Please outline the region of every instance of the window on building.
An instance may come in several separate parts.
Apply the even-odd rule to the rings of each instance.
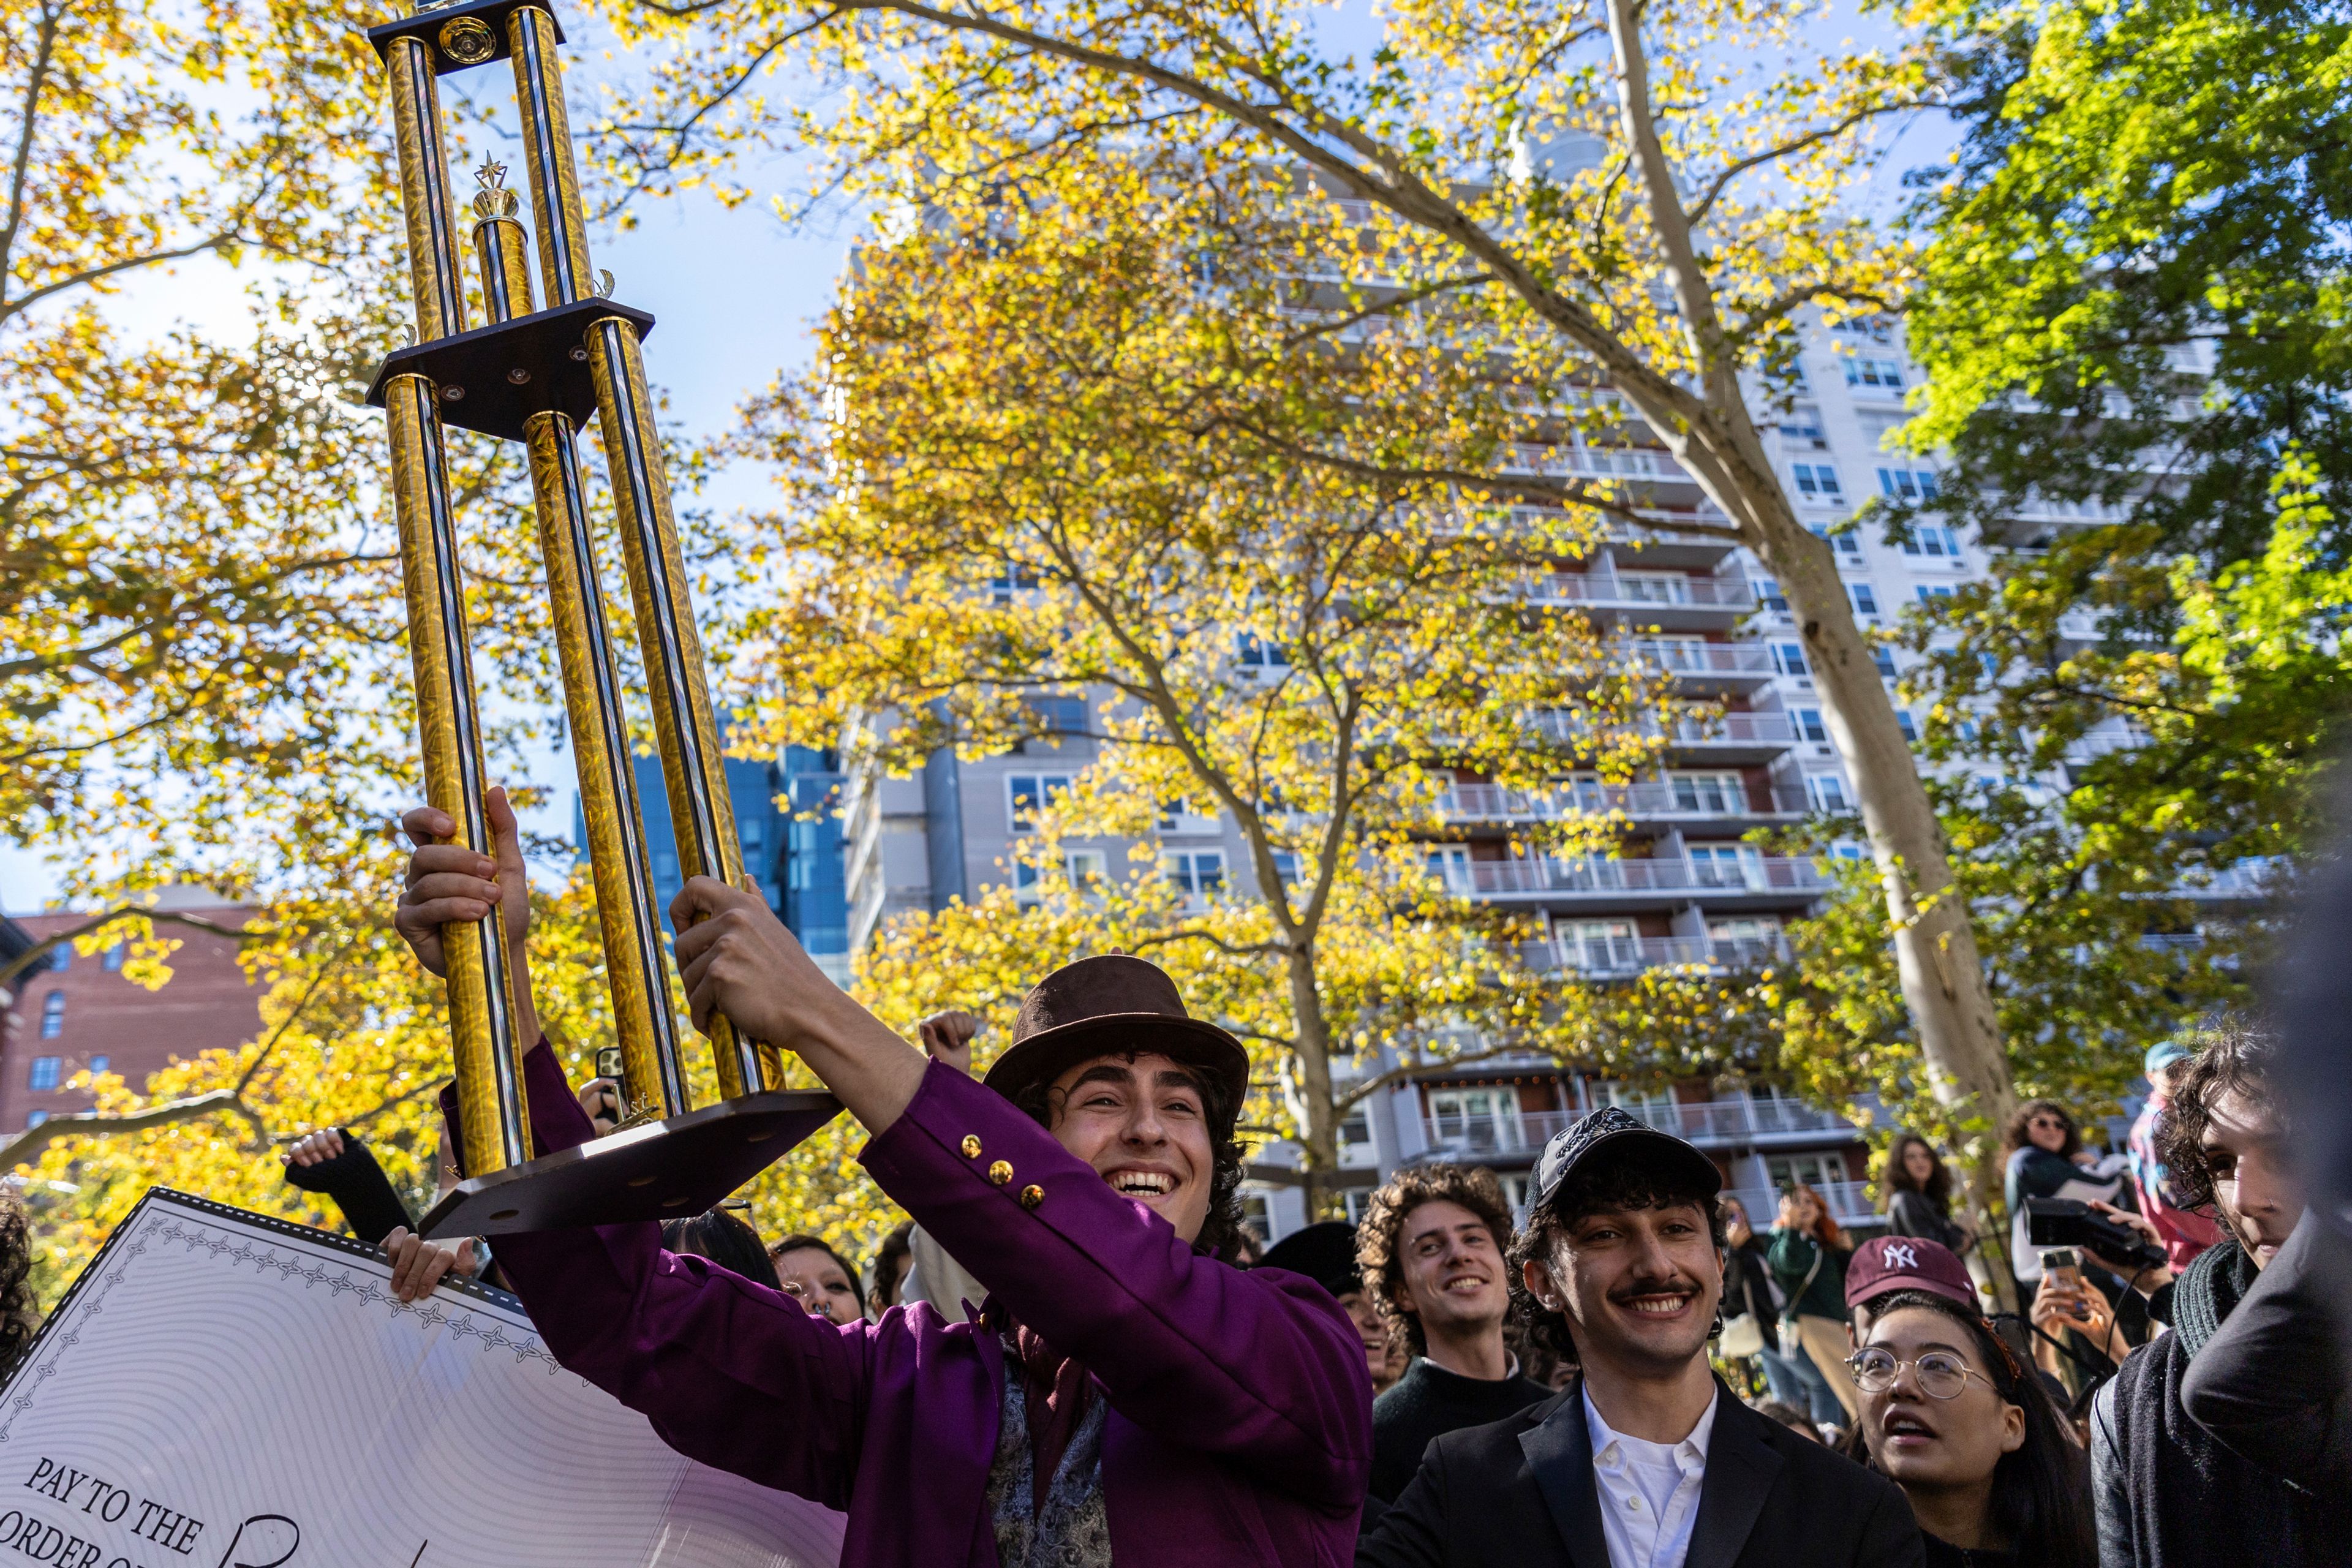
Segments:
[[[1858,535],[1850,530],[1832,533],[1825,523],[1807,523],[1807,527],[1815,536],[1829,543],[1836,553],[1849,563],[1861,561],[1862,552]]]
[[[1888,358],[1870,356],[1853,356],[1844,360],[1844,376],[1848,386],[1899,391],[1905,384],[1902,366],[1899,361]]]
[[[1707,887],[1743,888],[1761,885],[1762,876],[1759,855],[1754,847],[1739,844],[1691,845],[1686,852],[1697,884]]]
[[[1924,605],[1935,599],[1950,599],[1953,595],[1953,588],[1948,584],[1917,584],[1915,588],[1916,599]]]
[[[1809,773],[1805,779],[1809,802],[1815,811],[1831,814],[1844,814],[1852,808],[1842,776],[1832,773]]]
[[[999,606],[1012,605],[1018,594],[1039,586],[1039,578],[1034,571],[1016,563],[1007,563],[989,583],[992,602]]]
[[[1909,710],[1899,708],[1895,710],[1899,731],[1907,743],[1916,744],[1919,738],[1916,722]]]
[[[1239,1194],[1244,1226],[1255,1235],[1262,1246],[1271,1241],[1271,1224],[1267,1194],[1262,1193],[1245,1190]]]
[[[1563,958],[1568,966],[1586,973],[1624,973],[1641,968],[1640,946],[1635,927],[1631,921],[1560,921],[1555,930]]]
[[[1016,832],[1027,831],[1034,826],[1036,815],[1070,791],[1072,780],[1068,774],[1008,774],[1009,820],[1011,830]]]
[[[1689,583],[1686,576],[1677,574],[1646,574],[1621,573],[1618,576],[1621,596],[1625,599],[1642,603],[1683,604],[1689,601]]]
[[[1818,448],[1826,448],[1827,444],[1824,433],[1815,417],[1799,416],[1791,423],[1784,423],[1780,426],[1780,433],[1786,441]]]
[[[1881,468],[1876,471],[1883,495],[1906,501],[1934,500],[1938,494],[1937,478],[1933,471]]]
[[[1898,678],[1898,672],[1890,649],[1883,645],[1876,645],[1872,649],[1874,664],[1884,680],[1893,681]]]
[[[1769,1178],[1777,1191],[1784,1192],[1800,1183],[1828,1194],[1826,1189],[1848,1180],[1844,1156],[1835,1151],[1768,1157],[1766,1163]]]
[[[102,969],[109,972],[118,972],[121,969],[126,954],[126,944],[117,942],[103,951],[101,957]]]
[[[110,1067],[110,1058],[104,1054],[91,1056],[89,1062],[89,1070],[93,1076],[101,1075],[109,1071]]]
[[[1337,1131],[1338,1141],[1342,1147],[1369,1145],[1370,1142],[1369,1113],[1360,1105],[1350,1111],[1340,1122]]]
[[[1798,491],[1802,498],[1817,501],[1836,501],[1842,500],[1842,489],[1834,467],[1825,463],[1796,463],[1791,466]]]
[[[43,1000],[38,1037],[45,1039],[53,1039],[61,1037],[68,998],[63,992],[52,991]]]
[[[1717,815],[1742,813],[1748,808],[1744,784],[1737,773],[1676,773],[1668,775],[1668,783],[1677,812]]]
[[[1469,1152],[1511,1150],[1521,1147],[1518,1099],[1516,1089],[1507,1087],[1473,1087],[1429,1089],[1429,1121],[1433,1142],[1441,1146]]]
[[[1816,708],[1806,707],[1790,710],[1794,728],[1800,739],[1810,743],[1825,744],[1830,742],[1821,710]]]
[[[1876,616],[1879,612],[1874,586],[1866,584],[1847,584],[1847,589],[1852,605],[1857,614],[1864,616]]]
[[[1758,574],[1750,579],[1759,604],[1766,610],[1780,614],[1788,614],[1789,605],[1776,579]]]
[[[1277,849],[1273,856],[1278,879],[1284,887],[1297,885],[1304,877],[1305,868],[1302,857],[1296,852]]]
[[[72,945],[68,942],[61,942],[49,951],[45,967],[50,972],[62,973],[68,970],[73,954]]]
[[[1252,670],[1286,670],[1291,665],[1284,645],[1264,639],[1253,633],[1244,632],[1237,638],[1237,659],[1242,668]]]
[[[50,1114],[47,1110],[37,1110],[27,1111],[26,1121],[26,1131],[38,1127],[48,1120]]]
[[[1162,858],[1162,865],[1166,873],[1183,892],[1188,902],[1209,902],[1222,893],[1224,888],[1225,868],[1222,850],[1181,851]]]
[[[1457,894],[1466,894],[1471,891],[1473,885],[1469,854],[1465,846],[1435,846],[1425,852],[1425,866],[1430,876],[1442,881],[1449,891]]]
[[[1910,536],[1902,542],[1903,552],[1907,555],[1957,561],[1961,555],[1960,546],[1956,534],[1948,527],[1923,524],[1913,527]]]
[[[1087,708],[1085,699],[1076,696],[1056,695],[1053,696],[1032,696],[1024,699],[1024,704],[1034,716],[1040,728],[1054,735],[1085,735],[1087,731]]]
[[[1099,849],[1069,849],[1062,852],[1059,862],[1069,883],[1081,889],[1096,887],[1108,877],[1107,853]],[[1024,890],[1035,888],[1043,879],[1043,870],[1036,863],[1024,861],[1014,867],[1015,888]]]
[[[1811,673],[1801,644],[1797,642],[1775,642],[1771,646],[1775,668],[1778,673],[1785,677],[1809,678]]]
[[[62,1058],[56,1056],[39,1056],[30,1059],[27,1088],[34,1090],[52,1090],[58,1088],[60,1081]]]

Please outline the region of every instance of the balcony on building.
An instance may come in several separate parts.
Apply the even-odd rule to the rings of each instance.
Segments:
[[[1711,1151],[1805,1147],[1861,1135],[1848,1119],[1780,1097],[1745,1095],[1687,1101],[1663,1095],[1616,1098],[1615,1104],[1648,1125]],[[1437,1089],[1423,1118],[1424,1141],[1433,1155],[1456,1161],[1532,1159],[1552,1137],[1594,1109],[1522,1108],[1514,1090]]]
[[[1767,764],[1786,752],[1799,739],[1794,722],[1787,712],[1770,710],[1759,711],[1727,710],[1686,713],[1666,725],[1647,718],[1630,725],[1610,728],[1611,734],[1664,741],[1668,762],[1737,766]],[[1532,721],[1540,733],[1556,742],[1575,744],[1595,739],[1602,731],[1586,710],[1555,708],[1535,713]]]
[[[1657,779],[1612,784],[1589,776],[1566,779],[1547,791],[1511,789],[1489,784],[1456,781],[1441,793],[1437,809],[1446,822],[1473,826],[1560,822],[1622,813],[1636,831],[1701,822],[1721,825],[1727,831],[1744,831],[1752,826],[1786,826],[1802,817],[1809,807],[1802,790],[1728,773],[1682,773]]]
[[[1432,851],[1432,868],[1455,894],[1483,901],[1534,907],[1586,904],[1615,910],[1672,910],[1698,900],[1709,907],[1801,909],[1834,885],[1811,858],[1764,857],[1745,844],[1688,845],[1685,854],[1647,858],[1526,856],[1476,859],[1451,846]]]
[[[1598,619],[1646,629],[1671,631],[1727,631],[1758,606],[1754,593],[1744,576],[1703,574],[1666,570],[1648,571],[1604,569],[1583,572],[1555,571],[1531,574],[1525,581],[1522,594],[1531,603],[1576,606]]]
[[[1718,975],[1786,963],[1790,955],[1785,938],[1778,933],[1741,937],[1605,935],[1601,937],[1562,931],[1549,939],[1519,944],[1521,960],[1538,973],[1570,974],[1584,979],[1630,978],[1657,969],[1686,969]]]
[[[1696,638],[1623,638],[1612,644],[1612,651],[1622,659],[1641,664],[1661,679],[1670,680],[1677,692],[1690,695],[1718,696],[1750,693],[1769,684],[1780,672],[1770,647],[1758,643],[1711,642]]]

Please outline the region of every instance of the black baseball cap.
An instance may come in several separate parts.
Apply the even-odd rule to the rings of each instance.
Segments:
[[[1656,1152],[1687,1173],[1694,1184],[1710,1197],[1721,1190],[1722,1174],[1712,1160],[1685,1139],[1654,1129],[1619,1107],[1610,1106],[1586,1116],[1554,1136],[1547,1144],[1535,1166],[1530,1212],[1544,1208],[1573,1173],[1605,1149],[1612,1158],[1641,1151]]]

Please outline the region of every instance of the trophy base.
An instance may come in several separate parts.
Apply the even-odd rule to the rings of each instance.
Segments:
[[[460,1184],[432,1207],[419,1224],[425,1238],[501,1235],[689,1216],[710,1208],[835,1117],[842,1106],[832,1094],[813,1090],[769,1090],[708,1106],[672,1119],[629,1129]]]

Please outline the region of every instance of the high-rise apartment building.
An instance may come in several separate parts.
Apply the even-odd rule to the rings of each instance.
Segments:
[[[1812,910],[1832,883],[1816,861],[1766,854],[1747,834],[1853,806],[1853,788],[1824,722],[1801,638],[1775,582],[1753,556],[1727,540],[1675,526],[1722,520],[1664,448],[1635,421],[1621,445],[1527,447],[1523,467],[1562,477],[1632,479],[1645,486],[1651,528],[1613,532],[1585,560],[1561,563],[1531,591],[1582,610],[1683,695],[1719,706],[1719,715],[1678,722],[1650,775],[1627,784],[1573,775],[1538,795],[1459,774],[1442,804],[1447,833],[1429,846],[1430,868],[1461,896],[1529,917],[1542,929],[1534,962],[1564,976],[1607,984],[1655,966],[1704,964],[1724,973],[1780,958],[1785,924]],[[1819,1188],[1843,1225],[1874,1226],[1862,1129],[1762,1084],[1696,1083],[1643,1094],[1546,1055],[1528,1055],[1429,1072],[1365,1100],[1341,1129],[1349,1209],[1391,1170],[1418,1161],[1463,1158],[1493,1166],[1516,1198],[1544,1141],[1576,1115],[1614,1102],[1706,1149],[1760,1223],[1769,1223],[1780,1191],[1799,1181]],[[1886,449],[1919,374],[1894,328],[1861,325],[1810,331],[1788,412],[1763,421],[1784,486],[1808,524],[1829,540],[1858,620],[1874,628],[1988,572],[1987,549],[1945,528],[1921,525],[1905,543],[1849,524],[1865,499],[1933,497],[1935,464]],[[1071,711],[1062,735],[975,763],[940,752],[912,778],[849,774],[843,791],[849,945],[862,948],[898,910],[941,907],[1022,874],[1011,853],[1025,812],[1093,760],[1080,702],[1064,698]],[[1160,864],[1206,899],[1252,873],[1231,824],[1206,816],[1162,824]],[[1515,850],[1513,831],[1559,813],[1620,809],[1628,825],[1614,857],[1566,859]],[[1279,1145],[1261,1152],[1246,1200],[1260,1228],[1277,1237],[1307,1221],[1301,1193],[1278,1176],[1297,1153]],[[2034,513],[2030,500],[2007,546],[2084,518]],[[1123,867],[1129,845],[1108,840],[1066,843],[1065,854]],[[2131,741],[2120,727],[2085,745],[2085,756]],[[1905,657],[1886,648],[1878,657],[1891,691]]]

